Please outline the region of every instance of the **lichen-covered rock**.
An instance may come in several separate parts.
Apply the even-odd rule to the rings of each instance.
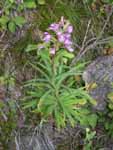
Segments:
[[[86,69],[83,74],[83,80],[85,81],[86,85],[90,85],[94,83],[97,85],[95,88],[90,88],[89,90],[89,94],[97,101],[97,105],[93,107],[97,110],[102,111],[104,111],[105,110],[108,98],[107,95],[111,92],[113,91],[112,82],[113,84],[113,56],[101,56],[103,57],[99,57],[90,64]]]

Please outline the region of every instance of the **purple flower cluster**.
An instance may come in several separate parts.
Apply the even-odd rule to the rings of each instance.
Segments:
[[[66,48],[69,52],[73,52],[74,51],[73,47],[73,43],[71,39],[71,35],[73,31],[73,26],[66,20],[63,19],[65,18],[61,18],[60,22],[56,23],[53,23],[49,26],[48,30],[50,30],[54,32],[58,41],[62,46],[62,47]],[[45,31],[43,41],[47,43],[50,42],[52,42],[52,35],[50,33],[46,32]],[[56,51],[55,46],[54,47],[50,49],[50,53],[54,55]]]

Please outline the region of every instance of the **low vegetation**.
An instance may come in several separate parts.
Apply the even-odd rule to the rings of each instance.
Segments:
[[[34,129],[38,126],[42,126],[46,124],[49,124],[60,132],[70,126],[71,128],[80,127],[82,130],[79,137],[82,144],[79,142],[74,145],[75,149],[68,147],[71,150],[93,150],[103,148],[103,145],[110,145],[113,149],[113,144],[109,144],[113,136],[113,123],[112,119],[113,115],[113,92],[109,93],[108,96],[107,109],[103,112],[94,110],[93,107],[97,104],[96,100],[91,97],[89,93],[90,88],[95,88],[96,84],[90,85],[85,84],[82,78],[83,73],[85,69],[93,60],[99,56],[112,55],[113,49],[113,0],[69,0],[1,0],[0,3],[0,121],[0,144],[2,148],[8,150],[11,142],[15,141],[17,132],[27,126]],[[66,146],[60,146],[57,144],[58,150],[64,150]]]

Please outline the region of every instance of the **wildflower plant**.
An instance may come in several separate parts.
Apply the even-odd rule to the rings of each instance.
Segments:
[[[87,107],[89,104],[94,103],[92,99],[85,90],[83,86],[78,88],[76,87],[76,83],[75,76],[81,75],[85,64],[79,64],[75,66],[70,66],[71,59],[74,57],[73,51],[74,53],[73,43],[71,37],[71,35],[73,31],[73,27],[70,23],[70,22],[66,20],[62,17],[60,21],[58,23],[54,23],[50,25],[46,32],[43,34],[42,41],[39,45],[38,43],[37,54],[38,59],[39,60],[34,63],[29,62],[31,63],[30,64],[33,68],[37,70],[38,74],[35,79],[29,80],[25,87],[29,87],[29,91],[27,91],[28,97],[28,98],[25,104],[24,103],[24,108],[29,108],[34,112],[38,113],[41,115],[41,119],[44,120],[48,121],[50,119],[54,120],[54,121],[58,128],[63,127],[65,127],[67,122],[69,122],[74,127],[75,123],[79,122],[83,125],[90,124],[88,125],[94,126],[95,123],[97,119],[98,118],[94,115],[93,114],[90,118],[91,114]]]

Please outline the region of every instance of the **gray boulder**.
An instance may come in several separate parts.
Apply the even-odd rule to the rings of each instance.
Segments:
[[[90,85],[94,83],[96,84],[96,87],[94,88],[90,88],[89,90],[89,94],[97,101],[97,105],[93,107],[95,108],[94,109],[98,111],[103,111],[105,110],[108,99],[107,95],[111,92],[113,91],[113,85],[112,87],[113,79],[113,56],[102,56],[100,57],[99,57],[95,60],[89,65],[88,66],[85,70],[83,74],[83,80],[85,81],[86,85]]]

